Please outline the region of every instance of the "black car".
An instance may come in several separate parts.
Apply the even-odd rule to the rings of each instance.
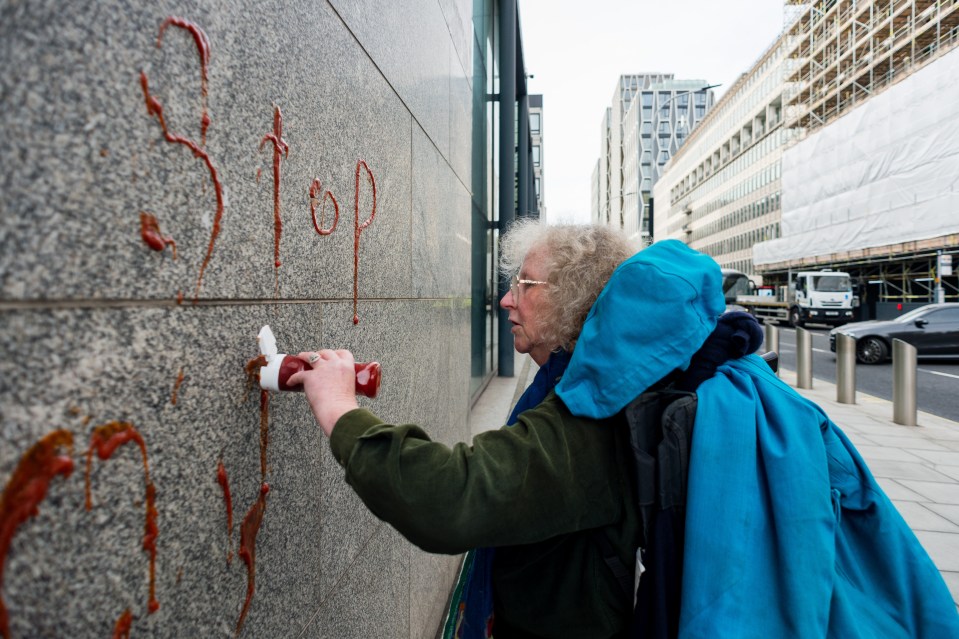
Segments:
[[[927,304],[912,310],[892,320],[884,321],[867,321],[850,323],[830,331],[830,350],[836,352],[836,334],[841,333],[856,338],[856,356],[859,363],[874,364],[886,361],[891,356],[893,339],[900,339],[916,347],[918,356],[959,356],[959,303]]]

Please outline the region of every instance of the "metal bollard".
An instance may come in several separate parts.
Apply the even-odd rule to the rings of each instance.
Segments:
[[[810,331],[796,326],[796,348],[797,368],[796,387],[802,389],[812,389],[812,341]]]
[[[767,321],[764,325],[764,340],[765,352],[774,352],[779,354],[779,334],[778,327],[772,324]],[[777,366],[776,375],[779,376],[779,371]]]
[[[856,339],[848,335],[836,333],[837,393],[837,402],[847,404],[856,404]]]
[[[917,351],[915,347],[899,339],[894,339],[892,345],[893,383],[893,421],[898,424],[910,426],[917,426],[916,381],[917,359]]]

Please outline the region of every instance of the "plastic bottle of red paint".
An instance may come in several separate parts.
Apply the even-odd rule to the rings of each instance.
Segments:
[[[267,357],[268,364],[260,369],[260,387],[266,390],[277,391],[303,391],[302,384],[291,385],[287,382],[292,375],[310,367],[307,363],[295,356],[284,354],[278,354]],[[355,362],[356,383],[355,388],[357,393],[372,398],[376,397],[379,389],[381,378],[381,365],[376,362]]]

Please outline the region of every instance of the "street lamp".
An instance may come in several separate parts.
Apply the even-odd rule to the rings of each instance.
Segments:
[[[704,86],[700,88],[675,93],[664,102],[657,107],[662,109],[673,101],[677,97],[681,95],[686,95],[698,93],[704,91],[721,86],[721,83],[717,83]],[[688,128],[688,122],[686,116],[679,116],[677,119],[677,133],[681,127],[684,128]]]

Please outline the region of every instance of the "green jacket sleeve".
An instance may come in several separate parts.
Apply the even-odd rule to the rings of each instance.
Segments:
[[[574,418],[553,393],[538,406],[522,413],[516,425],[477,435],[470,446],[462,443],[451,447],[430,440],[425,431],[414,425],[388,425],[364,408],[349,412],[336,423],[330,442],[335,457],[345,469],[347,481],[375,515],[391,524],[413,543],[430,552],[457,553],[476,547],[533,543],[561,534],[606,525],[622,517],[622,471],[615,467],[615,422]]]

